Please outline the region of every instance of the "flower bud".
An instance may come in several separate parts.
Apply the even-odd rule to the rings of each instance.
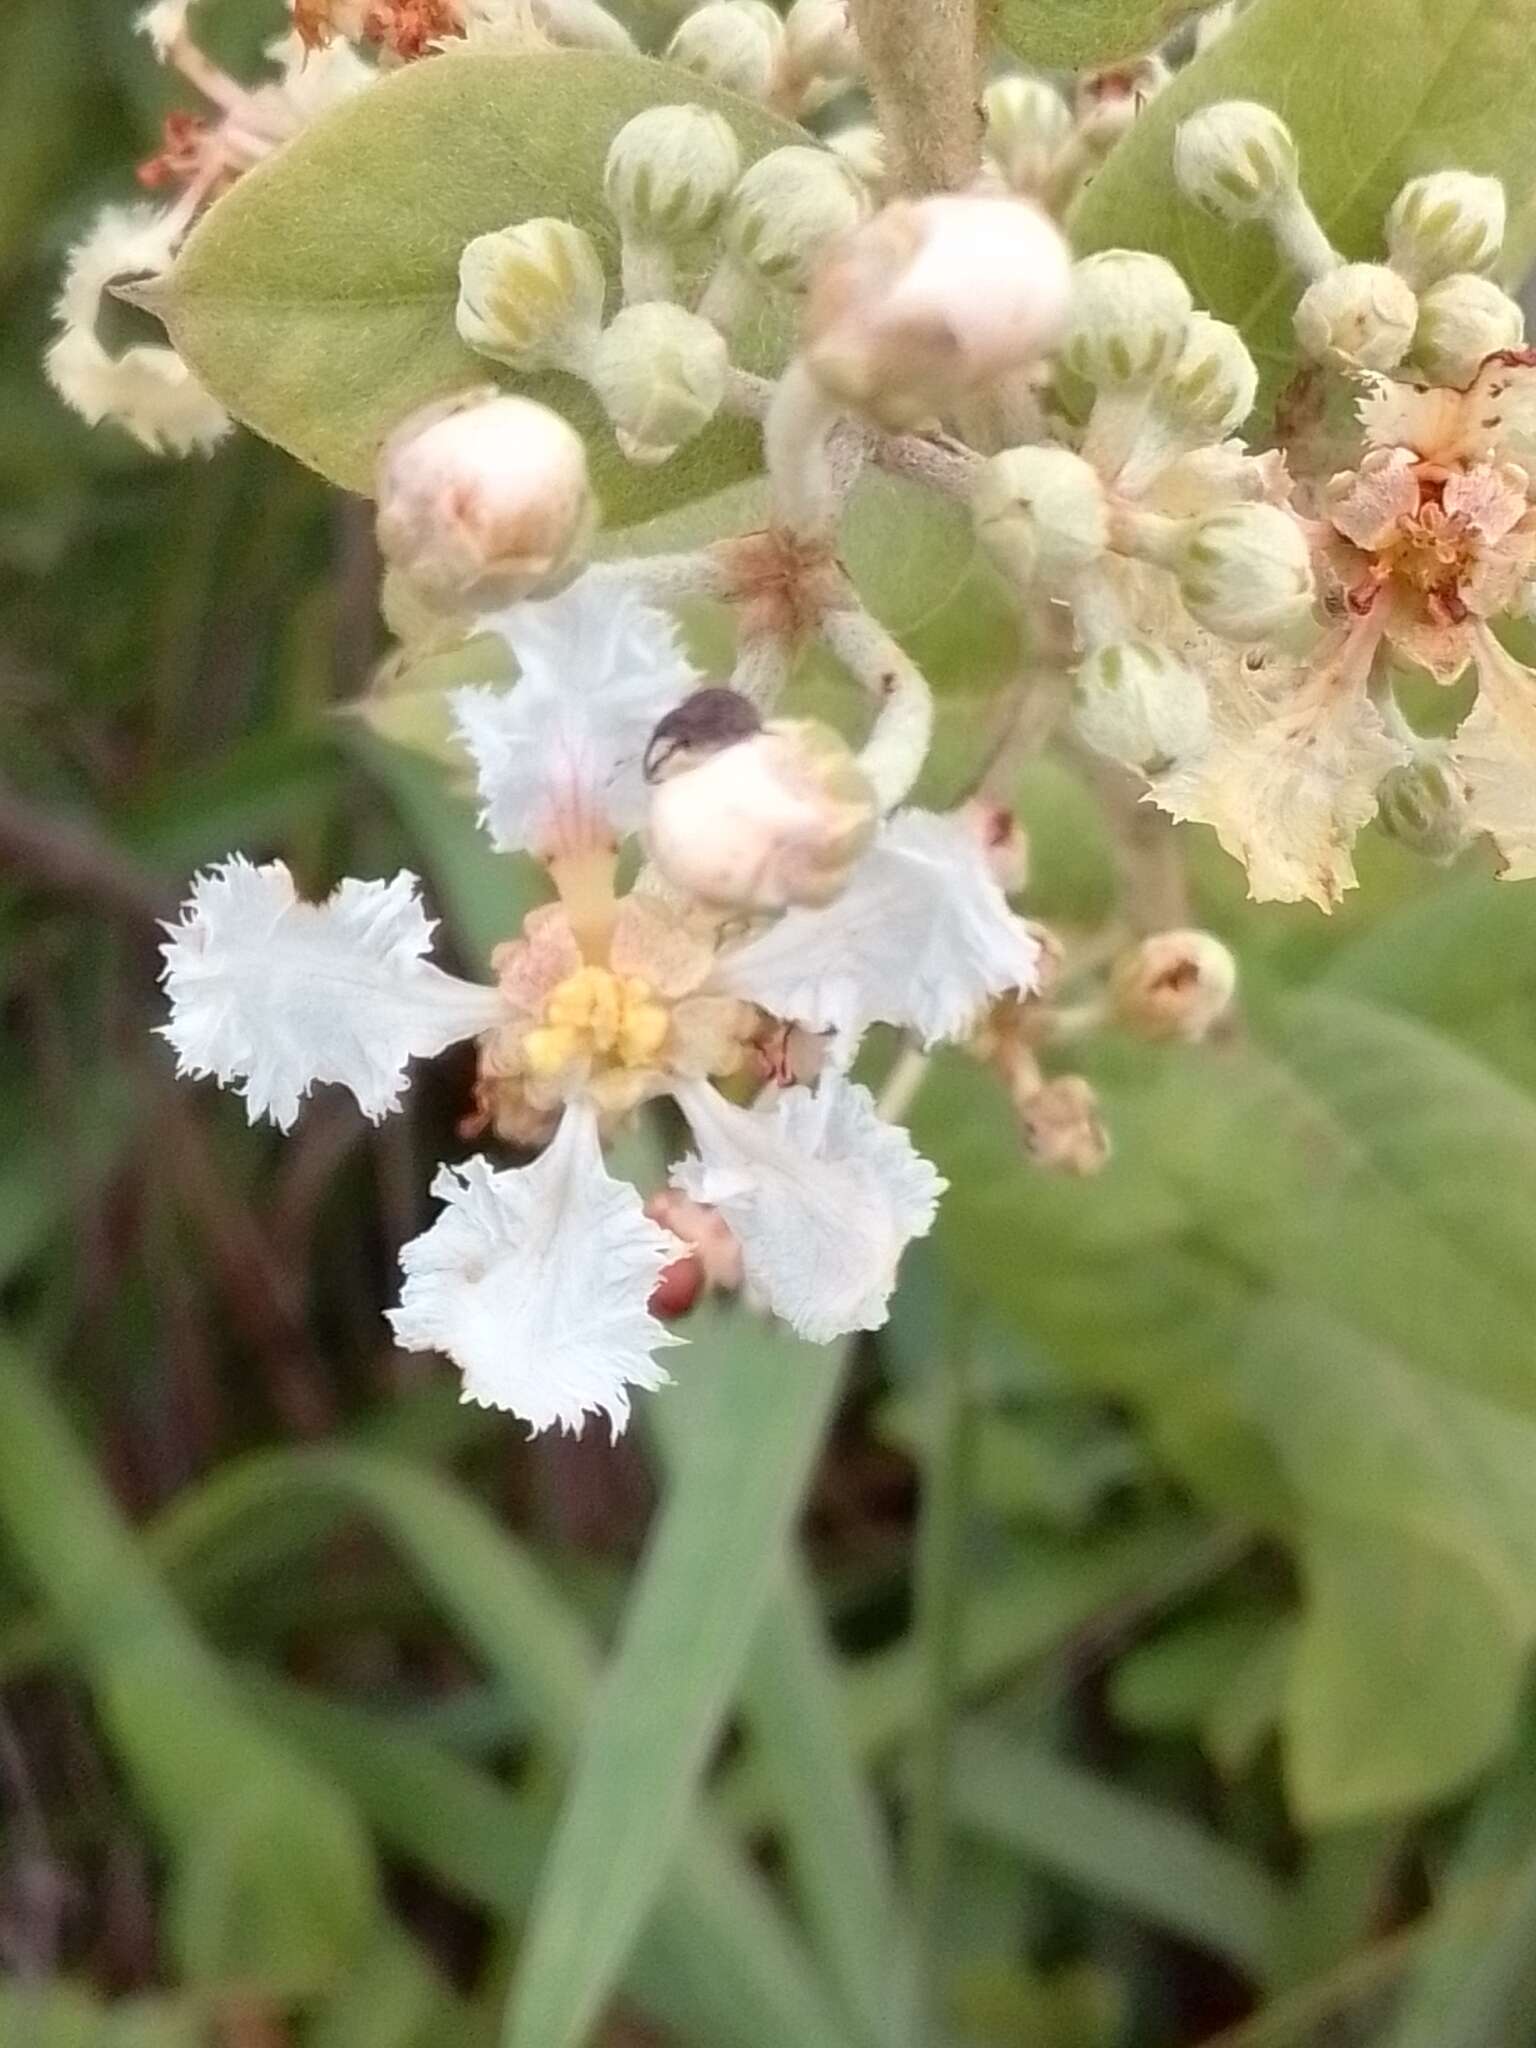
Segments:
[[[1097,1173],[1109,1162],[1111,1146],[1096,1092],[1083,1076],[1063,1075],[1048,1081],[1019,1106],[1020,1124],[1026,1147],[1035,1162],[1048,1170],[1085,1178]]]
[[[784,54],[784,28],[777,13],[762,0],[713,0],[681,21],[666,50],[666,60],[748,98],[767,101],[778,82]]]
[[[1395,270],[1382,265],[1351,262],[1328,271],[1306,288],[1294,312],[1294,331],[1302,351],[1316,361],[1341,367],[1385,371],[1401,363],[1413,341],[1419,309],[1413,290]]]
[[[604,190],[609,206],[625,232],[669,244],[712,231],[740,174],[741,154],[735,131],[723,116],[689,104],[648,108],[625,124],[613,139],[604,165]]]
[[[1160,402],[1177,421],[1216,441],[1237,430],[1254,406],[1258,384],[1257,367],[1238,329],[1197,309],[1190,317],[1183,348],[1159,394]]]
[[[1244,645],[1283,637],[1304,624],[1311,614],[1315,591],[1311,557],[1305,533],[1296,518],[1277,505],[1260,502],[1217,508],[1195,519],[1176,568],[1185,607],[1207,631]]]
[[[1091,749],[1143,774],[1155,775],[1175,762],[1203,753],[1210,739],[1210,709],[1205,687],[1197,672],[1156,642],[1140,640],[1109,643],[1093,648],[1078,668],[1074,687],[1073,722],[1081,738]]]
[[[728,345],[717,329],[699,316],[667,302],[651,301],[632,306],[618,313],[598,341],[590,365],[590,381],[614,427],[619,446],[630,460],[644,464],[662,463],[710,422],[724,397],[729,361]]]
[[[1288,126],[1272,109],[1254,102],[1229,101],[1212,104],[1185,119],[1175,131],[1172,166],[1177,184],[1187,197],[1215,215],[1232,222],[1254,221],[1270,215],[1298,182],[1297,150]]]
[[[983,796],[967,799],[957,814],[981,847],[989,869],[1005,895],[1016,895],[1025,888],[1029,877],[1030,849],[1028,836],[1011,807]]]
[[[649,855],[668,882],[711,905],[765,911],[827,903],[841,888],[853,863],[871,842],[879,820],[874,793],[842,737],[817,721],[777,721],[717,747],[689,735],[692,722],[707,726],[707,706],[689,701],[660,724],[646,756],[646,773],[654,784],[646,831]],[[729,698],[729,691],[696,692],[703,699]]]
[[[1067,246],[1055,225],[1033,205],[1020,199],[945,195],[891,205],[830,253],[812,282],[804,326],[806,363],[827,394],[892,429],[904,428],[945,410],[977,386],[1032,363],[1055,344],[1066,318],[1071,281]]]
[[[381,456],[378,485],[378,538],[382,553],[424,602],[443,610],[494,608],[552,588],[583,554],[596,521],[583,440],[557,413],[528,399],[478,392],[413,414],[388,441]]]
[[[601,326],[606,288],[605,272],[596,248],[584,231],[565,220],[539,217],[474,239],[464,248],[459,267],[460,289],[456,317],[460,338],[477,351],[523,372],[547,368],[574,369],[584,364]]]
[[[787,58],[795,74],[800,78],[850,81],[862,74],[862,53],[850,15],[848,0],[795,0],[784,18]]]
[[[790,291],[805,290],[817,262],[829,246],[862,222],[870,211],[867,192],[849,167],[834,152],[812,145],[789,145],[764,155],[742,175],[727,204],[721,233],[728,252],[745,272],[765,283]]]
[[[1455,273],[1428,287],[1419,297],[1419,313],[1411,360],[1431,383],[1466,388],[1489,355],[1521,346],[1525,336],[1523,308],[1489,279],[1472,273]]]
[[[1061,94],[1047,81],[1029,74],[1011,73],[994,80],[984,93],[985,147],[1009,187],[1016,192],[1035,196],[1043,191],[1055,162],[1070,135],[1073,124],[1071,112]]]
[[[1471,827],[1464,789],[1447,762],[1442,749],[1427,746],[1412,762],[1389,771],[1378,789],[1378,819],[1386,834],[1417,854],[1440,863],[1451,861],[1467,842]]]
[[[1136,251],[1108,250],[1079,261],[1073,268],[1070,321],[1059,355],[1068,369],[1099,387],[1141,384],[1167,375],[1184,349],[1193,306],[1189,289],[1173,266],[1158,256]]]
[[[1487,270],[1499,255],[1506,226],[1506,198],[1500,180],[1453,169],[1411,179],[1401,190],[1388,213],[1385,231],[1391,265],[1419,290],[1454,273]]]
[[[882,130],[873,123],[858,123],[828,133],[825,138],[826,146],[844,162],[869,192],[877,195],[884,189],[890,173],[888,144]]]
[[[1042,445],[1013,448],[989,459],[980,468],[972,494],[972,513],[977,535],[999,567],[1023,587],[1038,579],[1050,587],[1099,558],[1108,543],[1109,516],[1103,486],[1097,472],[1081,457],[1065,449]]]
[[[1164,60],[1154,52],[1128,63],[1114,65],[1083,74],[1078,81],[1075,96],[1078,131],[1097,153],[1104,154],[1127,132],[1149,103],[1168,84],[1172,73]]]
[[[1198,930],[1171,930],[1147,938],[1117,961],[1108,980],[1112,1013],[1123,1027],[1143,1038],[1158,1040],[1177,1039],[1192,1043],[1202,1042],[1229,1011],[1237,988],[1237,964],[1230,950],[1211,934]]]

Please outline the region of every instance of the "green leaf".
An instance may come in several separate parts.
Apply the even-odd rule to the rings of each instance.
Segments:
[[[506,2020],[507,2048],[576,2048],[604,2007],[670,1864],[782,1562],[783,1546],[839,1385],[841,1352],[803,1344],[736,1312],[695,1318],[673,1399],[691,1399],[700,1408],[632,1590],[615,1652],[587,1719],[570,1786],[528,1930]]]
[[[956,1819],[987,1838],[1002,1841],[1095,1898],[1106,1899],[1236,1963],[1252,1977],[1261,1978],[1279,1909],[1279,1889],[1255,1863],[1196,1825],[1037,1747],[1019,1743],[987,1725],[973,1725],[960,1732],[953,1771]]]
[[[759,468],[757,429],[719,421],[668,464],[655,470],[626,464],[587,388],[560,374],[520,382],[465,347],[454,328],[458,258],[469,239],[525,218],[554,213],[591,233],[614,274],[618,239],[600,191],[608,141],[626,120],[651,105],[684,99],[720,110],[735,127],[748,160],[805,137],[802,130],[729,93],[645,58],[567,49],[552,53],[456,54],[401,69],[329,114],[232,188],[194,232],[175,268],[161,312],[177,345],[205,383],[243,422],[342,485],[368,492],[382,439],[411,411],[448,393],[496,378],[558,407],[588,438],[596,484],[611,522],[624,524],[716,489]],[[789,331],[783,313],[769,310],[742,331],[736,357],[746,368],[770,369],[782,359]]]
[[[1151,52],[1188,16],[1203,11],[1214,0],[999,0],[995,24],[999,39],[1026,64],[1038,68],[1083,68]]]
[[[1116,149],[1073,212],[1073,244],[1083,251],[1123,245],[1160,251],[1182,269],[1200,304],[1241,327],[1263,368],[1270,397],[1293,354],[1290,320],[1300,286],[1278,261],[1270,237],[1258,226],[1234,226],[1206,215],[1179,194],[1171,173],[1171,144],[1177,123],[1197,107],[1229,97],[1257,100],[1279,111],[1296,133],[1306,195],[1336,247],[1351,259],[1381,260],[1383,215],[1402,183],[1412,175],[1451,166],[1502,176],[1517,207],[1534,185],[1529,139],[1536,124],[1536,73],[1529,61],[1532,20],[1526,0],[1288,0],[1256,0],[1227,32],[1178,75]]]

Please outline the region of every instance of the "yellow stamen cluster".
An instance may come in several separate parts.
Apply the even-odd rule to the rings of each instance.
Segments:
[[[529,1071],[538,1077],[552,1078],[580,1060],[637,1069],[655,1063],[670,1029],[670,1014],[649,983],[640,977],[621,977],[606,968],[588,965],[561,981],[545,1000],[543,1023],[526,1034],[522,1048]]]

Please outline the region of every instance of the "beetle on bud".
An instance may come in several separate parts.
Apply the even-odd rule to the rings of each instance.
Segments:
[[[1377,264],[1349,263],[1328,271],[1309,285],[1296,306],[1293,324],[1298,344],[1313,360],[1337,367],[1385,372],[1401,363],[1413,342],[1419,310],[1414,291],[1395,269]]]
[[[554,590],[583,556],[596,520],[583,440],[558,414],[530,400],[483,391],[427,408],[406,420],[383,448],[378,479],[378,539],[383,556],[424,603],[441,611],[483,610]]]
[[[1237,989],[1237,964],[1230,950],[1210,933],[1199,930],[1171,930],[1154,934],[1117,959],[1107,984],[1112,1014],[1123,1027],[1145,1039],[1202,1042],[1230,1011]]]
[[[1436,282],[1421,293],[1411,359],[1414,366],[1432,383],[1466,388],[1490,355],[1522,345],[1526,328],[1522,306],[1488,278],[1472,273],[1455,273]]]
[[[650,465],[664,462],[711,421],[724,397],[729,360],[727,344],[715,327],[697,315],[662,300],[635,304],[616,315],[597,343],[590,364],[590,380],[612,424],[621,449],[631,461]]]
[[[1506,197],[1499,179],[1449,169],[1412,179],[1401,190],[1388,213],[1386,237],[1391,265],[1418,290],[1457,272],[1485,271],[1498,257],[1506,227]]]
[[[1021,199],[947,195],[891,205],[832,250],[812,281],[804,323],[806,365],[827,396],[894,430],[938,414],[994,378],[1030,365],[1055,345],[1067,317],[1071,285],[1070,259],[1059,229],[1038,209]]]
[[[464,248],[459,267],[460,288],[455,320],[462,340],[480,353],[524,372],[548,368],[582,371],[601,328],[606,286],[603,264],[589,235],[566,220],[538,217],[474,239]]]

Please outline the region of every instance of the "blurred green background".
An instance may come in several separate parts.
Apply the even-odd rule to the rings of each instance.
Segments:
[[[1057,1182],[1030,1171],[986,1075],[941,1059],[916,1102],[914,1132],[954,1184],[939,1234],[912,1257],[888,1332],[835,1358],[712,1310],[632,1440],[537,1441],[459,1402],[451,1370],[388,1346],[396,1247],[425,1224],[432,1162],[460,1152],[468,1067],[440,1061],[378,1131],[327,1098],[285,1143],[247,1129],[237,1102],[173,1085],[155,991],[157,929],[194,867],[233,848],[286,858],[308,885],[410,865],[427,875],[456,964],[472,971],[518,918],[526,890],[431,763],[382,743],[352,710],[382,649],[368,513],[245,436],[206,461],[163,465],[63,411],[38,369],[63,252],[149,149],[170,94],[119,0],[10,0],[0,25],[0,1006],[0,2042],[7,2048],[490,2048],[519,1956],[553,1999],[517,2048],[874,2048],[926,2039],[960,2048],[1513,2047],[1536,2038],[1536,1750],[1526,1686],[1536,1606],[1536,890],[1496,886],[1479,856],[1441,872],[1367,835],[1361,890],[1338,915],[1244,905],[1238,870],[1191,836],[1197,911],[1242,957],[1245,1023],[1219,1047],[1176,1054],[1105,1038],[1083,1048],[1117,1147],[1101,1180]],[[1036,849],[1030,912],[1088,938],[1115,918],[1115,869],[1095,806],[1065,767],[1040,762],[1015,792]],[[940,780],[959,786],[988,676],[960,626],[923,648],[948,696]],[[217,22],[236,58],[271,27],[230,0]],[[925,1979],[943,2017],[917,2031]]]

